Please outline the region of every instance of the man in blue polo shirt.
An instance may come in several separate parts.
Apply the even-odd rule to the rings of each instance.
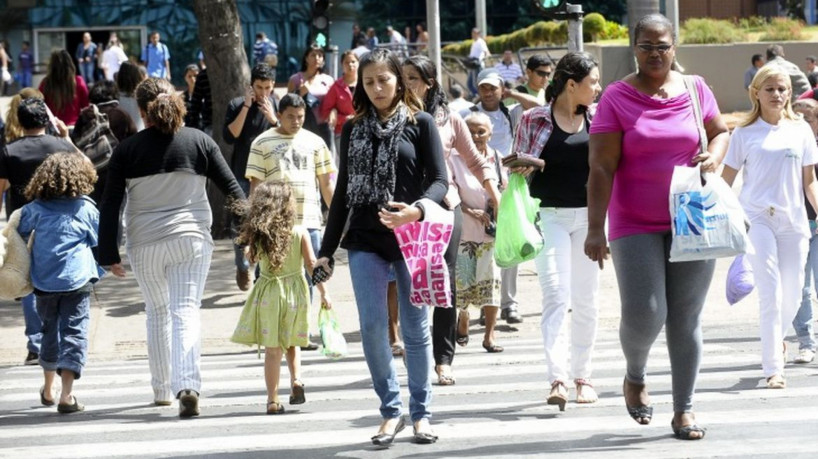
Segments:
[[[152,77],[164,78],[170,80],[171,76],[169,63],[170,55],[166,45],[160,42],[160,33],[155,31],[149,35],[149,42],[143,50],[140,59],[146,67],[149,76]]]

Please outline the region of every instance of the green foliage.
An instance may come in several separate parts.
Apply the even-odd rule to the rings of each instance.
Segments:
[[[508,34],[487,37],[486,42],[492,54],[499,54],[507,49],[516,50],[520,48],[548,44],[564,44],[567,40],[567,22],[541,21],[526,28],[518,30]],[[468,55],[473,40],[469,39],[445,46],[441,51],[445,54]]]
[[[627,39],[629,38],[628,29],[627,27],[616,22],[612,21],[606,21],[604,31],[600,34],[599,39],[606,40],[623,39],[621,38]]]
[[[744,41],[748,38],[745,31],[738,28],[730,22],[725,20],[718,20],[706,18],[694,18],[686,20],[681,29],[682,42],[688,44],[723,44]]]
[[[762,30],[768,25],[768,21],[765,17],[757,16],[753,16],[745,18],[740,18],[737,23],[738,27],[744,29],[749,32],[757,32]]]
[[[591,41],[595,41],[604,33],[606,26],[606,20],[600,13],[590,13],[583,18],[583,31],[591,36]]]
[[[795,41],[804,39],[803,31],[804,25],[803,21],[792,19],[779,17],[772,19],[765,29],[763,34],[758,41]]]

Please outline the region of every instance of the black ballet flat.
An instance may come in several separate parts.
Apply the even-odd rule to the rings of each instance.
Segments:
[[[371,438],[372,443],[377,446],[388,446],[392,444],[396,435],[404,429],[406,425],[405,422],[404,417],[400,417],[399,420],[391,434],[387,433],[381,433],[376,435]]]

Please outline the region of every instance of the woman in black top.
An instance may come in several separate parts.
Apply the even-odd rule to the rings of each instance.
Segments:
[[[184,102],[167,79],[149,78],[138,85],[135,94],[146,128],[120,143],[110,159],[99,224],[99,263],[121,278],[125,275],[116,240],[122,200],[127,189],[127,202],[124,213],[127,238],[126,249],[132,270],[145,300],[148,333],[147,342],[155,405],[170,405],[174,396],[179,400],[179,417],[191,417],[199,414],[198,400],[201,384],[200,361],[200,305],[213,249],[211,234],[212,214],[205,190],[208,178],[233,199],[244,199],[244,195],[215,142],[203,132],[183,126]]]
[[[564,410],[568,397],[567,382],[570,376],[574,378],[577,403],[592,403],[598,400],[590,381],[592,352],[596,334],[597,320],[596,294],[598,285],[598,267],[584,255],[584,242],[588,229],[586,187],[589,173],[588,154],[590,107],[600,91],[598,65],[588,53],[568,53],[557,64],[553,78],[546,90],[547,105],[527,111],[521,120],[517,143],[521,153],[545,159],[545,170],[533,176],[530,186],[531,196],[541,199],[540,220],[545,246],[535,260],[542,292],[542,311],[541,327],[545,349],[547,374],[551,389],[547,402]],[[568,310],[572,310],[570,329],[570,372],[567,364],[569,347],[562,335],[568,331],[563,326]]]
[[[341,244],[348,252],[350,273],[359,314],[363,348],[375,390],[381,401],[380,411],[383,421],[372,443],[387,446],[404,426],[399,384],[388,338],[386,296],[390,269],[394,269],[398,284],[400,322],[405,345],[405,360],[408,373],[410,397],[409,409],[417,443],[432,443],[437,439],[429,425],[431,393],[430,372],[432,353],[427,307],[414,307],[409,300],[411,280],[393,231],[396,226],[423,219],[424,210],[417,201],[424,197],[441,205],[447,190],[447,178],[440,139],[433,118],[422,110],[421,103],[404,84],[399,59],[388,50],[379,48],[363,56],[358,71],[358,83],[353,98],[355,117],[344,126],[342,133],[339,175],[317,266],[330,271],[329,261],[338,246],[348,216],[349,228]]]

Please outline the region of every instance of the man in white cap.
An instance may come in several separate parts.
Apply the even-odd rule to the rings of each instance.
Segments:
[[[504,80],[495,68],[489,68],[481,71],[477,77],[477,86],[480,102],[474,106],[459,112],[464,118],[472,112],[483,112],[490,118],[492,125],[492,135],[489,141],[489,146],[497,150],[503,158],[513,153],[515,133],[523,111],[522,105],[518,104],[507,107],[502,103],[504,90]],[[501,318],[506,320],[510,325],[523,322],[522,316],[518,313],[516,297],[517,267],[501,269]]]

